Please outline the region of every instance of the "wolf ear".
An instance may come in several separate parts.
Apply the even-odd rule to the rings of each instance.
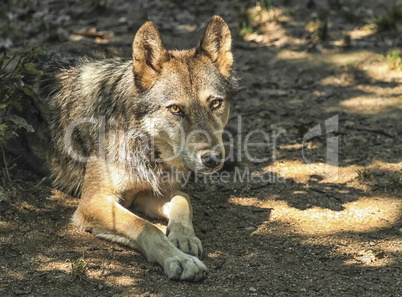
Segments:
[[[232,41],[231,36],[230,30],[228,26],[222,18],[218,16],[213,16],[210,21],[206,29],[205,33],[201,42],[198,49],[202,52],[207,54],[218,69],[224,76],[229,77],[230,75],[233,63],[233,56],[231,50]]]
[[[145,90],[151,87],[162,68],[162,65],[168,58],[167,52],[164,46],[159,32],[153,22],[149,21],[140,27],[135,36],[133,43],[133,66],[135,77],[135,82],[141,89]]]

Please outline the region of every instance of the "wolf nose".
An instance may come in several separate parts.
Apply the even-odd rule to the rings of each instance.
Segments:
[[[203,164],[207,167],[213,169],[219,166],[222,162],[222,154],[210,155],[211,154],[206,154],[201,157]]]

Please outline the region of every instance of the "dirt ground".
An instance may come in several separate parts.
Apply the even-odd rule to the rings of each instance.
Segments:
[[[209,268],[209,276],[200,283],[168,281],[159,266],[149,263],[138,253],[128,248],[96,238],[71,226],[68,222],[79,200],[54,189],[41,177],[21,166],[13,167],[14,156],[7,156],[13,181],[0,195],[0,296],[402,296],[402,106],[402,74],[384,57],[389,50],[402,47],[401,33],[381,32],[367,24],[393,1],[343,1],[345,7],[328,9],[328,38],[321,43],[304,28],[314,13],[329,6],[327,1],[273,1],[274,5],[257,20],[254,29],[240,38],[239,14],[246,1],[152,1],[131,3],[127,1],[21,1],[12,9],[3,7],[9,20],[8,31],[1,38],[1,45],[12,51],[27,43],[45,44],[50,48],[63,42],[107,42],[129,53],[134,33],[144,21],[151,19],[157,24],[168,48],[185,48],[195,46],[200,38],[207,21],[213,14],[219,14],[227,21],[235,38],[233,50],[241,89],[234,102],[228,128],[235,137],[237,161],[228,169],[229,179],[220,181],[212,177],[194,178],[183,188],[193,198],[195,231],[203,243],[205,254],[204,262]],[[253,160],[247,157],[244,144],[246,136],[253,130],[264,131],[249,136],[256,142],[264,142],[263,136],[269,136],[269,146],[246,147]],[[328,149],[338,142],[338,164],[326,165]],[[316,137],[303,139],[317,125],[321,129]],[[348,18],[342,11],[352,12],[362,17],[356,19]],[[162,229],[165,222],[157,222]]]

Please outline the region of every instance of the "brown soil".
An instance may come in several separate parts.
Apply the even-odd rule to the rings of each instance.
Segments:
[[[128,248],[95,238],[90,234],[76,230],[68,221],[79,201],[52,188],[38,176],[20,166],[10,170],[13,183],[5,188],[6,193],[0,195],[0,296],[360,296],[402,296],[402,139],[402,75],[387,62],[384,56],[390,48],[401,48],[401,41],[397,34],[377,32],[372,26],[363,26],[383,9],[376,1],[349,1],[350,11],[361,14],[363,18],[353,22],[345,18],[339,10],[330,8],[328,38],[324,43],[315,41],[304,29],[312,13],[325,5],[318,1],[314,8],[307,8],[307,1],[273,1],[276,6],[258,24],[262,24],[256,32],[234,40],[237,73],[242,88],[234,102],[229,129],[242,139],[250,130],[265,130],[273,141],[272,133],[279,134],[275,147],[252,147],[249,152],[253,157],[270,156],[266,162],[251,162],[237,146],[242,157],[231,172],[228,183],[211,179],[192,181],[183,188],[193,197],[195,230],[203,243],[206,254],[204,261],[209,268],[209,276],[200,283],[174,282],[166,279],[161,268],[148,262],[138,253]],[[149,1],[145,4],[134,4],[127,1],[109,1],[106,7],[94,5],[105,1],[92,1],[67,7],[65,1],[41,1],[37,4],[12,10],[14,31],[8,33],[15,49],[26,41],[56,45],[70,38],[110,43],[129,53],[134,32],[148,17],[158,25],[168,47],[185,48],[195,45],[203,30],[198,30],[214,14],[219,14],[227,21],[235,35],[239,32],[238,19],[240,1],[184,1]],[[337,137],[339,145],[339,165],[333,167],[325,165],[327,141],[328,137]],[[302,158],[302,137],[319,123],[323,130],[323,136],[313,138],[305,143],[305,157],[312,162],[308,164]],[[325,136],[324,122],[337,114],[340,129]],[[246,171],[256,179],[240,182],[238,174]],[[350,43],[345,44],[344,32],[350,32]],[[262,142],[262,134],[255,134],[255,140]],[[326,175],[326,171],[338,173],[337,177]],[[72,32],[87,31],[86,37]],[[92,34],[87,32],[92,26],[98,30]],[[238,130],[240,120],[237,115],[241,115],[241,134]]]

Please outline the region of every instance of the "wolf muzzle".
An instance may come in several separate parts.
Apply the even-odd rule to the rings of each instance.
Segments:
[[[223,160],[223,157],[221,153],[215,153],[207,152],[209,153],[205,153],[201,158],[203,165],[210,169],[214,169],[218,167],[222,164]]]

